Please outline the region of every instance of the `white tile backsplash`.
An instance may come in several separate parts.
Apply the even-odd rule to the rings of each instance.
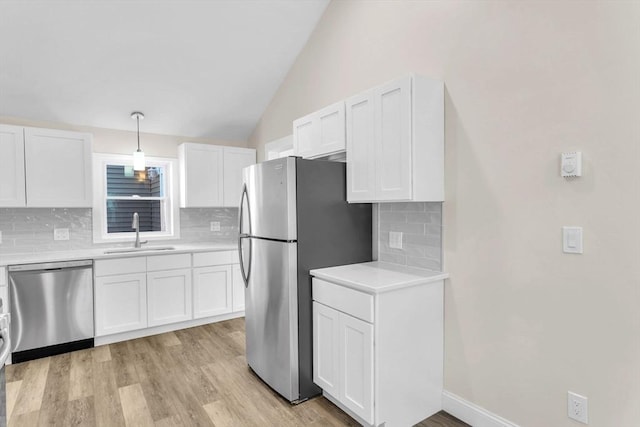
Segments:
[[[412,203],[382,203],[378,205],[378,260],[404,265],[429,269],[438,271],[442,271],[442,203],[433,203],[416,202]],[[402,249],[390,248],[389,243],[389,231],[403,232]]]
[[[2,243],[0,243],[0,254],[4,254],[85,249],[97,247],[118,246],[126,246],[126,244],[94,244],[92,228],[92,210],[88,208],[0,208],[0,230],[2,234]],[[195,209],[180,209],[181,238],[177,240],[171,240],[172,243],[196,243],[207,242],[218,243],[235,241],[238,232],[237,224],[238,208],[197,208]],[[54,228],[68,228],[70,236],[69,241],[54,241]],[[210,221],[220,221],[220,231],[210,231]]]

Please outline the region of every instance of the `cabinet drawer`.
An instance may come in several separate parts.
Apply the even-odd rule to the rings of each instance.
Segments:
[[[186,253],[184,254],[177,254],[165,255],[151,256],[147,257],[147,271],[155,271],[176,269],[189,268],[191,267],[191,254]]]
[[[146,257],[131,257],[129,258],[124,258],[104,260],[95,260],[94,265],[94,269],[96,277],[119,274],[146,273]]]
[[[319,279],[313,277],[312,284],[312,290],[313,300],[333,308],[370,323],[373,323],[374,319],[373,309],[374,310],[373,296],[365,293]]]
[[[238,263],[238,256],[236,251],[214,251],[210,252],[193,253],[193,267],[211,266],[220,265],[226,265],[231,264]]]

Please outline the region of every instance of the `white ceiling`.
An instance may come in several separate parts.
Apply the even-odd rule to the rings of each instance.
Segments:
[[[136,123],[130,117],[131,111],[140,110],[147,116],[141,124],[141,132],[246,141],[327,6],[328,0],[130,0],[94,1],[68,0],[14,1],[0,0],[0,115],[31,119],[134,131]]]

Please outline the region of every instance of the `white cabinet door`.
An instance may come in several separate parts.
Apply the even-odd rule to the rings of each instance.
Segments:
[[[313,306],[313,381],[326,392],[336,397],[340,397],[340,355],[339,351],[340,341],[340,332],[339,323],[340,313],[336,310],[314,301]]]
[[[346,125],[347,169],[347,198],[348,202],[369,201],[375,200],[376,171],[375,166],[376,152],[374,144],[374,98],[372,90],[346,100]]]
[[[233,289],[232,304],[232,308],[234,312],[243,311],[245,310],[245,286],[244,281],[242,277],[239,264],[232,265],[232,277]]]
[[[16,126],[0,125],[0,207],[24,207],[26,203],[25,192],[24,137],[24,128]]]
[[[316,134],[317,125],[315,124],[316,120],[312,114],[293,121],[293,146],[295,155],[303,157],[307,157],[313,153],[314,147],[314,142],[316,138],[315,134]]]
[[[239,204],[242,190],[243,176],[243,169],[248,166],[252,165],[256,163],[256,153],[255,149],[237,148],[224,147],[224,188],[223,192],[224,196],[224,207],[239,207]]]
[[[139,329],[147,328],[147,300],[146,273],[135,273],[137,274],[115,275],[95,278],[95,302],[96,336],[102,336]]]
[[[193,207],[219,207],[223,205],[223,166],[224,156],[222,147],[204,144],[184,143],[179,146],[179,154],[181,185],[180,207],[184,208]]]
[[[147,277],[148,307],[148,326],[155,326],[178,322],[192,319],[192,294],[191,269],[179,269],[175,270],[148,272]]]
[[[231,266],[226,266],[221,266],[201,267],[193,269],[194,293],[194,318],[208,317],[232,312],[232,276]]]
[[[343,100],[294,121],[293,126],[294,151],[296,155],[305,158],[314,158],[321,157],[336,153],[345,150],[345,105]]]
[[[92,138],[90,134],[56,130],[33,128],[25,128],[25,147],[26,187],[27,207],[92,207],[92,175],[91,170]]]
[[[374,119],[375,125],[376,177],[376,200],[410,200],[412,196],[412,131],[411,77],[406,77],[376,88],[374,101],[375,109]]]
[[[373,424],[373,325],[360,320],[348,315],[340,313],[339,332],[339,341],[341,346],[339,352],[341,360],[340,367],[340,382],[341,386],[340,399],[345,406],[370,424]]]
[[[324,108],[316,113],[319,132],[318,136],[317,145],[314,151],[314,157],[330,154],[345,150],[345,106],[344,102],[340,102]]]

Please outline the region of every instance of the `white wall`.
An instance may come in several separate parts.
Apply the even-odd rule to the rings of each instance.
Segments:
[[[137,149],[136,122],[131,119],[132,131],[125,131],[42,121],[37,121],[21,118],[0,116],[0,123],[14,125],[88,132],[93,134],[93,151],[99,153],[131,154]],[[218,145],[237,146],[244,147],[248,145],[244,142],[228,141],[180,136],[152,134],[143,132],[144,128],[144,121],[141,121],[140,145],[146,156],[151,156],[177,158],[178,154],[177,147],[183,142],[194,142]]]
[[[640,417],[640,180],[636,171],[640,150],[640,2],[604,1],[333,1],[253,133],[250,143],[263,155],[263,143],[291,133],[291,120],[360,91],[411,71],[446,81],[446,200],[443,211],[445,270],[451,273],[445,295],[445,389],[523,426],[575,426],[567,417],[566,391],[570,390],[589,396],[589,426],[637,427]],[[570,182],[559,177],[559,152],[583,150],[585,176]],[[560,238],[562,225],[580,225],[585,229],[585,254],[579,255],[562,254]]]

